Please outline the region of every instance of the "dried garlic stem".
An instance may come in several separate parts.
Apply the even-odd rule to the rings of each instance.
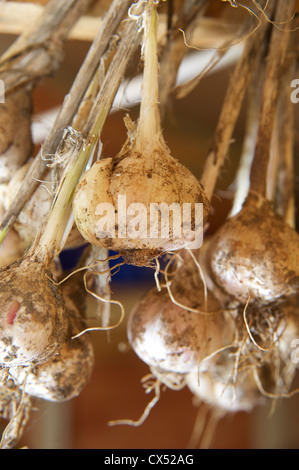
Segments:
[[[252,37],[246,41],[242,56],[237,65],[230,80],[218,122],[213,139],[211,149],[208,155],[201,179],[201,183],[205,189],[208,197],[211,200],[216,184],[220,170],[224,163],[230,145],[233,132],[236,123],[252,72],[255,68],[257,63],[260,59],[262,52],[261,44],[264,37],[269,26],[267,20],[263,17],[260,25]],[[273,4],[269,4],[269,10],[273,9]]]
[[[152,146],[162,134],[161,130],[159,108],[158,102],[159,98],[158,81],[158,76],[159,72],[157,50],[157,14],[153,0],[151,0],[148,5],[144,13],[144,37],[143,50],[145,59],[144,66],[142,93],[142,97],[140,109],[140,115],[137,127],[135,142],[136,151],[144,152],[145,142]]]
[[[65,237],[65,231],[68,226],[71,215],[71,205],[73,193],[81,175],[83,173],[96,145],[96,138],[85,144],[84,139],[79,139],[72,152],[74,160],[67,167],[66,175],[62,183],[46,224],[43,230],[41,237],[31,248],[32,252],[37,253],[38,257],[46,262],[59,254],[64,246],[62,242]]]
[[[279,89],[286,66],[286,54],[289,43],[291,29],[289,24],[282,29],[277,27],[277,23],[286,25],[293,13],[294,1],[286,2],[279,0],[276,5],[276,14],[271,29],[262,90],[256,146],[251,168],[249,192],[240,212],[233,217],[228,219],[218,230],[210,244],[208,250],[207,258],[212,279],[226,294],[244,306],[248,304],[248,310],[252,319],[259,312],[265,312],[267,304],[272,306],[288,297],[298,293],[298,258],[296,249],[299,242],[298,233],[275,214],[273,202],[267,199],[269,168],[272,161],[273,125],[276,115]],[[270,177],[276,179],[275,170]]]
[[[210,0],[201,0],[199,3],[198,0],[193,0],[187,3],[178,13],[178,17],[174,24],[168,32],[167,43],[161,57],[160,66],[159,88],[160,106],[160,113],[162,121],[169,106],[169,98],[175,87],[178,70],[181,63],[184,57],[189,50],[184,41],[184,37],[182,35],[182,31],[184,31],[184,35],[188,34],[188,38],[190,36],[196,27],[198,18],[203,16]],[[168,8],[172,8],[170,4]]]
[[[279,98],[273,130],[270,145],[266,189],[267,199],[271,201],[275,200],[275,194],[277,183],[277,177],[281,180],[280,185],[281,185],[279,197],[280,211],[283,216],[286,210],[282,204],[290,204],[290,217],[293,218],[293,201],[292,203],[293,183],[288,180],[292,178],[292,160],[293,156],[292,145],[293,133],[292,110],[292,104],[289,95],[288,86],[291,80],[292,72],[292,57],[286,61],[291,62],[282,68],[283,77],[281,87],[282,91]],[[261,105],[261,98],[262,90],[256,86],[257,81],[261,81],[261,78],[265,72],[265,68],[262,62],[256,69],[252,78],[248,98],[248,111],[246,127],[242,153],[236,179],[236,191],[232,209],[230,213],[231,217],[238,213],[248,193],[250,182],[250,173],[255,151],[259,121],[259,116]],[[281,165],[281,171],[278,173],[279,163],[282,158],[285,163]]]
[[[110,65],[101,87],[96,97],[94,105],[82,130],[82,135],[87,136],[87,140],[82,139],[82,141],[78,142],[79,150],[75,162],[71,161],[66,172],[66,176],[62,183],[47,223],[41,238],[38,242],[40,256],[47,258],[49,253],[57,255],[61,250],[61,243],[62,239],[65,235],[65,231],[71,212],[72,206],[72,198],[80,177],[84,171],[89,160],[94,151],[99,139],[100,134],[110,110],[112,103],[129,60],[132,56],[137,46],[138,41],[132,41],[132,37],[141,39],[141,35],[138,31],[138,25],[136,21],[127,24],[127,32],[119,46]]]
[[[282,29],[278,28],[273,25],[269,45],[269,49],[266,61],[266,66],[265,77],[263,85],[261,106],[258,132],[255,153],[251,171],[250,182],[250,190],[257,193],[266,198],[267,196],[267,184],[268,172],[271,150],[271,143],[273,128],[277,106],[279,90],[281,83],[281,72],[285,65],[285,60],[290,36],[290,32],[289,28]],[[277,3],[277,7],[274,20],[276,24],[285,24],[292,16],[294,12],[295,2],[291,0],[287,2],[280,0]]]
[[[30,412],[32,408],[32,398],[24,393],[14,416],[9,423],[5,428],[2,435],[0,443],[0,449],[14,449],[19,441],[22,435],[29,418]]]
[[[245,132],[242,150],[235,181],[236,188],[233,201],[233,205],[229,215],[231,217],[237,214],[241,209],[244,201],[248,194],[250,183],[250,175],[251,167],[254,155],[258,124],[258,118],[260,107],[261,93],[259,87],[256,87],[256,82],[259,78],[259,72],[262,72],[261,62],[260,66],[251,78],[251,82],[249,86],[248,95],[247,115],[246,117]]]
[[[191,92],[199,84],[200,80],[214,68],[223,58],[231,47],[242,42],[256,31],[256,26],[254,26],[252,18],[248,18],[250,19],[242,23],[239,27],[233,26],[226,23],[226,27],[230,34],[220,34],[220,39],[215,47],[215,51],[208,63],[200,72],[198,75],[183,83],[175,86],[174,93],[177,99],[183,98]],[[189,25],[188,23],[188,29],[183,31],[182,27],[180,27],[180,33],[183,32],[184,44],[185,47],[204,50],[211,47],[207,46],[197,47],[187,43],[187,35],[190,35],[193,43],[193,34],[196,30],[201,31],[201,34],[206,36],[207,32],[204,29],[205,17],[201,17],[198,25],[198,17],[204,12],[200,11],[194,21]],[[205,3],[202,5],[197,5],[197,9],[203,6],[205,7]],[[177,37],[173,40],[177,42]],[[169,48],[173,48],[171,43]],[[173,50],[173,55],[176,53]]]
[[[5,82],[5,91],[7,93],[16,88],[27,83],[34,83],[37,79],[55,72],[61,63],[62,57],[62,47],[68,36],[71,29],[76,22],[86,10],[91,3],[91,0],[87,0],[83,2],[79,0],[51,0],[46,6],[38,19],[33,24],[31,28],[23,33],[2,56],[0,62],[0,76]]]
[[[289,65],[283,80],[282,91],[280,98],[280,105],[278,111],[279,120],[277,142],[277,152],[280,158],[276,192],[276,207],[277,213],[284,217],[287,224],[295,229],[295,209],[294,186],[294,113],[293,104],[290,99],[289,92],[289,84],[293,78],[295,69],[294,64],[295,54]]]

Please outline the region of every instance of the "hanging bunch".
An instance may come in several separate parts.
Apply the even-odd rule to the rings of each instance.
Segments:
[[[52,157],[50,174],[44,181],[54,183],[54,190],[46,202],[47,207],[35,221],[35,233],[24,236],[27,246],[21,257],[0,269],[0,351],[1,379],[4,385],[8,380],[13,381],[16,394],[21,390],[28,406],[24,410],[21,403],[9,413],[2,413],[10,419],[3,433],[0,447],[10,448],[15,446],[23,429],[19,423],[27,420],[31,401],[28,397],[37,397],[55,401],[64,401],[79,394],[90,378],[94,364],[93,348],[88,335],[81,335],[85,325],[79,303],[74,306],[74,299],[78,300],[76,286],[69,292],[61,288],[58,278],[62,272],[57,272],[57,259],[66,245],[73,227],[72,200],[74,191],[80,177],[96,156],[96,151],[100,148],[99,135],[108,114],[123,73],[141,38],[136,21],[127,21],[117,52],[113,51],[113,58],[99,90],[98,62],[93,63],[93,56],[107,47],[107,40],[101,42],[108,28],[117,28],[126,10],[123,6],[120,15],[115,16],[114,8],[119,0],[115,1],[99,35],[95,41],[95,46],[87,56],[68,98],[63,104],[61,113],[52,128],[53,144],[62,136],[53,153],[39,154],[33,161],[21,182],[18,197],[22,194],[26,195],[21,205],[12,203],[4,217],[0,237],[2,242],[15,221],[18,228],[22,227],[22,216],[26,216],[26,209],[34,207],[41,185],[30,201],[32,178],[44,176],[44,168]],[[96,89],[95,99],[90,99],[89,91]],[[120,74],[114,74],[117,67]],[[84,296],[87,287],[84,283]],[[133,34],[135,41],[130,40]],[[61,124],[67,122],[67,127]]]
[[[216,285],[221,287],[225,293],[245,306],[246,301],[254,302],[258,305],[263,305],[278,301],[298,292],[299,278],[297,249],[299,238],[298,233],[274,212],[273,202],[268,198],[267,183],[271,159],[271,140],[280,84],[280,70],[284,65],[289,43],[289,30],[281,31],[273,25],[271,33],[262,94],[259,125],[254,156],[251,171],[249,192],[241,210],[233,217],[229,218],[217,232],[214,236],[207,254],[207,262],[213,279]],[[278,2],[275,20],[278,24],[290,17],[292,11],[292,5]]]
[[[265,398],[275,398],[291,396],[290,388],[295,375],[296,366],[291,360],[291,343],[298,331],[296,309],[294,301],[298,294],[298,259],[296,255],[299,238],[292,224],[287,223],[286,217],[276,213],[274,202],[277,185],[276,157],[281,165],[286,156],[277,150],[277,124],[280,120],[279,98],[290,99],[279,92],[285,81],[283,73],[288,69],[290,49],[290,28],[282,31],[273,24],[269,41],[265,38],[267,49],[267,60],[261,74],[263,81],[261,97],[254,81],[253,95],[249,96],[256,101],[250,111],[247,139],[251,139],[250,146],[244,146],[244,152],[250,153],[249,188],[245,201],[206,242],[200,253],[200,261],[204,267],[207,283],[213,290],[222,303],[234,309],[235,337],[230,351],[222,355],[201,377],[189,376],[188,381],[191,390],[203,401],[230,410],[251,409],[259,402],[264,403]],[[275,12],[275,23],[280,24],[290,18],[294,5],[278,1]],[[243,188],[236,195],[236,201]]]
[[[191,215],[190,226],[192,230],[201,229],[208,216],[209,204],[203,188],[192,173],[173,157],[163,138],[160,121],[158,99],[158,66],[156,30],[157,16],[155,2],[149,1],[143,16],[144,39],[143,43],[144,69],[140,115],[136,126],[127,119],[128,139],[119,153],[114,158],[105,158],[95,163],[81,179],[74,196],[73,208],[76,224],[83,237],[93,245],[101,246],[120,252],[127,264],[146,265],[162,253],[182,249],[192,242],[183,235],[184,221],[182,216],[179,221],[171,214],[169,220],[170,231],[166,237],[154,228],[151,210],[152,205],[167,204],[167,208],[174,204],[179,206],[181,216],[184,203],[193,205],[197,203],[203,205],[202,218],[196,220],[194,210]]]
[[[0,323],[1,327],[0,340],[0,362],[3,368],[15,365],[29,365],[44,362],[56,354],[61,346],[69,336],[69,320],[66,312],[64,299],[59,286],[55,284],[52,264],[64,246],[64,239],[70,231],[69,222],[71,216],[68,195],[70,181],[76,181],[76,175],[80,175],[89,157],[82,149],[84,141],[78,142],[78,148],[72,148],[71,152],[76,153],[80,148],[84,158],[72,166],[72,170],[62,182],[62,188],[53,205],[46,223],[40,227],[40,231],[34,242],[24,254],[24,256],[8,266],[3,267],[0,271],[0,302],[1,308]]]

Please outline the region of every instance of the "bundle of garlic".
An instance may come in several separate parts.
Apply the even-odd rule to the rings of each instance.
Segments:
[[[88,335],[81,335],[84,324],[78,318],[78,311],[69,313],[76,307],[70,304],[69,294],[65,297],[54,272],[55,260],[63,249],[73,226],[73,220],[71,206],[73,193],[80,176],[95,156],[99,143],[99,135],[111,106],[122,76],[114,74],[117,67],[124,71],[138,44],[139,33],[136,21],[129,21],[123,32],[123,38],[100,87],[94,99],[90,100],[88,118],[82,120],[81,109],[86,110],[86,99],[78,108],[73,124],[84,127],[75,129],[69,126],[63,133],[57,151],[63,163],[47,216],[41,218],[36,237],[22,257],[11,264],[3,267],[0,272],[0,302],[1,306],[0,325],[0,362],[2,369],[9,372],[26,397],[37,396],[56,401],[66,400],[78,395],[89,379],[93,368],[93,351]],[[98,89],[99,77],[96,69],[87,83],[85,98],[88,94],[88,86]],[[6,442],[17,419],[16,414],[11,420],[3,434],[3,438]],[[22,184],[28,189],[28,182],[32,176],[32,164]],[[10,224],[5,222],[1,237],[1,242],[7,234]],[[43,161],[40,155],[34,159],[38,166]],[[107,22],[116,16],[112,10]],[[96,40],[101,42],[105,28]],[[132,42],[130,33],[136,36],[136,42]],[[86,60],[89,66],[94,52]],[[14,429],[15,437],[19,437]],[[73,290],[71,296],[75,299]]]
[[[273,150],[273,141],[286,141],[286,131],[276,134],[280,124],[280,88],[286,87],[285,72],[292,59],[292,28],[285,27],[294,12],[294,0],[263,0],[248,7],[232,1],[227,3],[253,14],[239,24],[237,43],[242,33],[246,36],[244,50],[231,77],[211,147],[200,181],[172,155],[164,139],[161,119],[183,55],[188,49],[186,31],[198,27],[194,17],[203,15],[210,2],[205,0],[164,4],[158,0],[112,0],[99,32],[39,154],[33,160],[30,134],[31,92],[36,80],[59,65],[62,44],[71,25],[90,2],[50,0],[35,28],[17,42],[0,61],[0,79],[5,73],[10,87],[6,105],[0,113],[0,176],[1,208],[0,242],[7,236],[1,248],[0,289],[0,417],[9,421],[0,444],[3,448],[15,446],[27,421],[31,405],[39,400],[63,402],[79,395],[91,379],[95,357],[88,330],[110,330],[110,306],[113,302],[109,285],[112,274],[110,260],[122,256],[124,264],[155,268],[156,287],[149,290],[134,307],[127,319],[127,338],[132,349],[151,371],[141,380],[147,393],[156,392],[139,421],[124,420],[127,424],[140,425],[160,397],[160,388],[178,390],[186,387],[203,407],[220,414],[251,411],[258,405],[276,404],[276,398],[293,396],[292,385],[298,362],[297,350],[299,329],[297,304],[299,281],[297,246],[299,239],[294,223],[289,224],[284,196],[274,157],[281,160],[290,143]],[[214,234],[202,241],[204,229],[208,224],[217,179],[223,166],[248,85],[256,90],[254,104],[249,93],[250,128],[245,130],[244,148],[250,143],[251,168],[249,188],[238,183],[233,210]],[[102,157],[101,133],[128,65],[140,44],[144,61],[142,95],[138,122],[134,123],[126,116],[127,139],[118,155]],[[87,244],[90,251],[86,259],[65,277],[55,270],[63,249]],[[162,77],[158,59],[157,24],[168,5],[168,27]],[[100,327],[88,328],[89,319],[84,316],[87,293],[100,301],[91,315],[102,321]],[[57,30],[36,41],[46,24],[52,26],[57,12]],[[206,70],[225,54],[227,42],[224,49],[216,52]],[[183,47],[175,58],[178,42],[170,43],[182,33]],[[179,89],[188,93],[204,72],[188,86]],[[23,115],[17,124],[17,132],[12,132],[21,110]],[[262,82],[262,94],[257,90],[256,79]],[[7,172],[7,156],[14,168]],[[122,315],[117,327],[126,316],[122,304]],[[162,89],[162,100],[159,104],[158,88]],[[15,239],[19,246],[7,249]],[[58,50],[52,47],[59,35]],[[171,78],[164,73],[171,68]]]
[[[296,256],[296,247],[299,241],[298,233],[285,223],[283,219],[274,212],[273,203],[267,197],[267,189],[268,169],[270,165],[272,128],[275,117],[281,75],[279,71],[284,64],[289,42],[290,30],[281,31],[274,26],[272,26],[261,100],[260,118],[257,136],[254,158],[251,169],[249,193],[241,209],[235,216],[228,219],[220,228],[214,236],[211,242],[207,256],[207,262],[214,282],[229,296],[245,306],[246,301],[254,302],[258,305],[263,305],[278,301],[298,292],[298,260]],[[293,1],[287,4],[278,2],[275,20],[278,23],[289,18],[293,9]]]
[[[231,349],[220,356],[207,372],[199,376],[191,375],[189,381],[191,390],[204,401],[228,411],[250,410],[260,402],[264,403],[266,398],[270,399],[291,396],[291,386],[297,368],[291,359],[291,342],[298,331],[294,302],[298,295],[298,261],[295,248],[299,240],[297,231],[275,209],[273,200],[277,183],[274,156],[283,161],[284,154],[277,155],[274,123],[279,117],[277,106],[280,95],[279,91],[285,77],[278,70],[287,70],[291,44],[291,29],[280,30],[272,24],[265,69],[256,70],[263,78],[262,95],[253,83],[256,102],[253,106],[253,114],[250,118],[247,137],[251,154],[249,189],[241,209],[235,210],[239,204],[236,193],[236,203],[231,214],[220,228],[204,244],[199,256],[199,260],[207,277],[207,284],[214,292],[220,302],[234,310],[235,336]],[[276,24],[290,18],[294,5],[278,1],[274,17]],[[244,151],[249,152],[244,144]]]
[[[68,158],[68,163],[62,174],[62,178],[46,219],[41,218],[39,228],[33,241],[23,256],[11,264],[0,269],[0,299],[1,309],[0,362],[2,367],[21,366],[30,366],[45,362],[57,354],[62,346],[70,336],[69,321],[63,296],[60,288],[55,282],[53,267],[55,260],[62,250],[72,227],[71,206],[69,199],[69,192],[72,186],[76,184],[90,157],[90,147],[84,148],[84,140],[79,133],[75,134],[77,140],[74,141],[74,133],[65,133],[64,139],[61,144],[65,146],[65,154]]]
[[[279,77],[271,85],[272,97],[268,100],[270,76],[283,64],[288,42],[288,31],[282,42],[279,33],[273,25],[264,88],[264,103],[261,112],[260,134],[251,176],[251,189],[242,209],[234,218],[230,218],[203,246],[196,256],[203,268],[207,283],[205,290],[194,265],[189,267],[185,259],[182,267],[162,289],[154,288],[137,303],[128,320],[128,337],[133,350],[150,368],[153,375],[161,382],[174,387],[187,384],[192,392],[202,401],[223,412],[250,411],[259,404],[264,404],[266,396],[282,396],[286,393],[294,375],[294,368],[287,367],[279,350],[288,338],[283,333],[286,325],[284,307],[276,303],[297,291],[297,261],[289,250],[289,242],[294,246],[298,243],[298,234],[274,213],[261,188],[254,187],[254,179],[268,178],[261,170],[270,155],[261,153],[270,142],[268,133],[271,127],[266,117],[275,112]],[[262,53],[257,53],[256,40],[254,47],[248,46],[236,70],[236,76],[240,77],[243,61],[248,68],[248,58],[254,59],[255,67],[262,58]],[[213,193],[215,178],[219,173],[221,158],[212,169],[208,161],[205,175],[209,197]],[[275,20],[281,22],[292,8],[278,2]],[[269,24],[258,34],[267,42]],[[241,88],[232,81],[231,89],[236,93]],[[274,255],[280,255],[280,263],[273,264]],[[228,94],[228,104],[232,105],[232,95]],[[223,137],[220,124],[217,136]],[[278,366],[270,373],[272,363]],[[282,274],[289,282],[281,282]],[[287,235],[288,245],[282,245]],[[224,123],[226,116],[226,107],[222,119]],[[268,249],[265,257],[264,249],[265,245]],[[239,225],[235,230],[234,223]],[[221,155],[221,141],[219,147]],[[215,314],[210,311],[217,310]]]

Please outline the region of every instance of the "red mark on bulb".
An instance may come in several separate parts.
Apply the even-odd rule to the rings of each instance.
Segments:
[[[7,316],[7,322],[9,325],[13,325],[17,313],[20,307],[20,303],[16,300],[13,300],[9,307],[9,308]]]

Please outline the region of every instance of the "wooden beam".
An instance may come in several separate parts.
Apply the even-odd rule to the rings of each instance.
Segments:
[[[8,34],[19,35],[29,27],[43,11],[44,5],[17,1],[9,1],[1,4],[0,17],[0,34]],[[192,46],[199,48],[212,48],[221,46],[222,42],[231,38],[233,43],[234,35],[238,29],[239,25],[235,23],[230,24],[225,20],[210,18],[202,18],[199,22],[196,30],[192,37]],[[102,23],[102,16],[84,15],[78,21],[70,33],[69,39],[88,41],[92,41],[97,34]],[[158,39],[161,43],[166,33],[167,19],[165,14],[161,14],[159,24]]]

